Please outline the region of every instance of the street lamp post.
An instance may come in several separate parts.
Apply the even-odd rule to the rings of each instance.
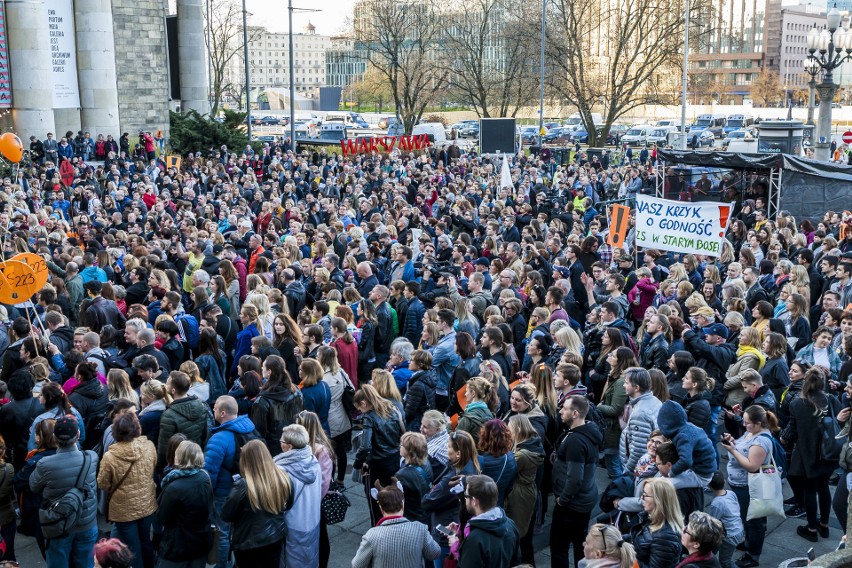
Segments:
[[[817,140],[815,147],[815,159],[823,161],[830,161],[830,150],[832,123],[832,103],[838,87],[833,80],[833,71],[846,61],[852,59],[852,30],[847,30],[841,26],[841,16],[835,5],[827,15],[827,27],[820,31],[815,27],[811,29],[808,35],[808,43],[809,59],[815,62],[824,73],[822,82],[815,86],[820,97]]]
[[[245,79],[246,107],[247,130],[249,142],[252,138],[252,124],[250,110],[250,82],[249,57],[247,23],[247,17],[246,0],[242,0],[243,24],[244,62]]]
[[[816,61],[809,58],[804,62],[804,71],[811,77],[808,83],[809,91],[808,106],[807,125],[814,126],[813,116],[814,114],[815,100],[816,78],[819,74],[821,70]]]

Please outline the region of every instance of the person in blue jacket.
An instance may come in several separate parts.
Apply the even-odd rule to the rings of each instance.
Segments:
[[[242,356],[251,354],[251,339],[261,334],[262,324],[259,320],[259,313],[256,307],[251,304],[244,304],[240,311],[240,320],[244,329],[237,334],[237,341],[232,365],[230,371],[231,377],[236,377],[239,361]]]
[[[226,567],[230,547],[229,536],[229,524],[219,520],[222,508],[234,484],[233,476],[239,473],[237,449],[241,441],[245,443],[251,439],[260,439],[253,423],[246,415],[238,416],[238,408],[236,400],[232,396],[224,395],[218,398],[214,406],[214,418],[218,425],[212,429],[212,434],[206,445],[204,467],[212,482],[217,523],[220,529],[219,542],[219,566]]]
[[[657,421],[661,433],[668,438],[675,445],[679,459],[671,466],[670,479],[676,489],[695,487],[706,487],[717,469],[717,460],[714,447],[707,435],[703,430],[687,421],[687,416],[683,407],[675,401],[666,401],[661,407],[658,414]]]

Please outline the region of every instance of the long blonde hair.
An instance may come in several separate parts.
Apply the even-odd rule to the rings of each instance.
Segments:
[[[289,475],[275,464],[264,442],[260,440],[251,440],[242,449],[239,467],[240,473],[246,484],[248,500],[253,511],[265,511],[271,514],[278,514],[284,511],[289,500],[292,488]]]
[[[401,394],[391,373],[384,369],[374,369],[372,372],[371,383],[381,397],[401,402],[402,398]]]
[[[140,402],[139,397],[132,388],[130,383],[128,374],[124,370],[118,369],[112,369],[107,373],[108,400],[117,400],[123,398],[132,401],[138,409],[140,406]]]
[[[670,480],[663,478],[649,478],[645,483],[643,491],[647,493],[649,489],[653,491],[654,508],[650,511],[649,516],[651,522],[650,529],[655,532],[668,525],[677,533],[681,533],[684,527],[682,514],[675,489]]]

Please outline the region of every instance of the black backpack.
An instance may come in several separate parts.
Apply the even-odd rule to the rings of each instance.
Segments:
[[[247,433],[235,432],[232,431],[235,443],[235,450],[234,457],[231,463],[231,467],[224,466],[226,470],[227,470],[233,474],[239,472],[239,467],[241,456],[241,450],[247,443],[253,440],[259,440],[263,441],[263,439],[257,430],[253,429],[252,431]]]

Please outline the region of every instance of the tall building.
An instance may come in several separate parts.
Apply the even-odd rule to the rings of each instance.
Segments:
[[[366,72],[368,62],[367,55],[364,50],[357,47],[353,37],[331,37],[329,49],[325,52],[326,78],[326,86],[333,87],[346,88]]]
[[[750,97],[751,84],[760,72],[764,62],[766,45],[765,26],[770,0],[722,0],[714,6],[713,11],[708,17],[693,23],[701,39],[697,49],[693,48],[690,55],[690,74],[697,91],[711,92],[718,97],[718,102],[725,104],[739,104]]]
[[[808,55],[807,39],[809,30],[815,26],[822,27],[826,24],[826,14],[814,11],[808,12],[805,6],[785,6],[775,10],[771,9],[767,25],[766,67],[778,73],[781,87],[788,91],[806,89],[810,78],[803,68]]]
[[[263,28],[249,28],[249,61],[250,83],[252,91],[261,92],[266,89],[289,89],[290,80],[289,65],[289,34],[270,32]],[[326,52],[331,48],[331,37],[316,33],[315,27],[309,22],[301,33],[293,33],[294,86],[297,93],[301,95],[317,96],[319,87],[326,85]],[[243,53],[240,49],[229,63],[227,74],[230,82],[236,85],[244,85],[245,72],[243,62]]]

